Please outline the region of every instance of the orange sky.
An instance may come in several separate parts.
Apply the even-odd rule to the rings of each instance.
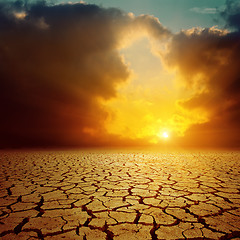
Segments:
[[[240,29],[238,5],[231,4],[221,13],[229,29],[221,29],[217,27],[184,29],[174,34],[154,16],[146,15],[139,16],[116,9],[108,9],[97,6],[80,3],[74,4],[49,5],[40,3],[26,7],[1,3],[0,12],[0,64],[1,89],[0,104],[2,115],[0,122],[0,147],[74,147],[97,146],[135,146],[139,145],[191,147],[199,148],[204,147],[239,147],[240,139],[238,135],[240,128],[239,120],[240,114]]]

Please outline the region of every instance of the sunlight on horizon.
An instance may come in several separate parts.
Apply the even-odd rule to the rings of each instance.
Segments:
[[[167,70],[161,59],[153,50],[150,40],[146,36],[134,41],[130,46],[124,48],[120,52],[131,73],[130,79],[126,83],[119,86],[118,89],[117,97],[102,103],[109,114],[105,127],[108,133],[132,139],[144,139],[150,143],[155,144],[159,143],[159,129],[164,129],[167,125],[175,136],[184,136],[185,131],[193,124],[206,121],[206,114],[199,109],[188,112],[179,105],[180,100],[188,98],[190,94],[188,91],[183,91],[183,87],[179,82],[175,71]],[[162,138],[166,140],[169,136],[168,131],[161,133],[160,139]]]

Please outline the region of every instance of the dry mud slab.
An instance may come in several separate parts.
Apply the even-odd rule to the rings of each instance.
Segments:
[[[240,239],[240,152],[180,152],[170,153],[148,152],[143,153],[135,152],[92,151],[35,152],[0,152],[1,165],[0,174],[0,239],[69,239],[98,240],[165,239]]]

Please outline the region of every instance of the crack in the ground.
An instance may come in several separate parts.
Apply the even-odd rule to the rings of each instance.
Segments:
[[[153,226],[151,230],[150,231],[150,235],[151,233],[152,240],[158,240],[158,238],[156,234],[156,231],[159,229],[160,225],[161,224],[157,224],[154,217],[153,218]]]
[[[11,188],[15,186],[16,185],[12,184],[11,187],[6,188],[8,195],[11,196],[12,194]]]
[[[104,232],[107,234],[106,239],[107,240],[113,240],[114,238],[114,233],[108,229],[108,226],[105,220],[105,224],[102,230]]]
[[[142,214],[142,213],[139,212],[139,210],[136,210],[136,217],[133,222],[134,224],[138,224],[138,222]]]
[[[41,196],[41,198],[39,202],[38,202],[36,207],[34,209],[38,211],[39,212],[37,216],[37,217],[41,217],[44,213],[45,212],[44,209],[40,208],[43,206],[44,200],[43,196]]]
[[[25,224],[29,222],[29,218],[24,218],[22,222],[17,225],[14,229],[14,233],[17,234],[21,232],[22,228]]]
[[[225,234],[225,235],[219,238],[219,240],[227,240],[231,239],[238,238],[240,237],[240,231],[233,231],[233,232]]]

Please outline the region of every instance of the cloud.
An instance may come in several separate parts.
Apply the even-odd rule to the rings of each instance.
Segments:
[[[181,31],[173,36],[164,60],[168,67],[173,68],[179,72],[181,80],[185,85],[191,94],[189,98],[178,102],[185,110],[192,111],[195,109],[202,109],[208,112],[209,119],[207,123],[193,125],[188,131],[185,141],[193,145],[193,138],[197,139],[196,144],[200,145],[219,146],[239,146],[240,140],[236,133],[240,131],[240,68],[240,36],[239,5],[237,10],[234,1],[228,1],[228,6],[223,15],[227,19],[228,25],[234,27],[234,31],[228,31],[215,28],[195,28]],[[206,142],[206,132],[208,140]]]
[[[240,5],[239,1],[235,0],[226,0],[226,6],[225,10],[221,12],[222,17],[226,20],[227,26],[227,27],[231,27],[237,29],[239,33],[240,29]]]
[[[203,8],[197,7],[193,7],[195,8],[191,8],[190,11],[201,14],[215,14],[217,13],[217,9],[215,8],[205,8],[201,7]]]
[[[1,57],[1,65],[0,69],[1,77],[1,90],[0,103],[2,111],[1,123],[1,145],[45,146],[52,145],[67,145],[82,144],[87,141],[88,136],[84,129],[95,129],[101,133],[103,124],[106,113],[98,103],[97,98],[103,98],[107,99],[116,96],[115,85],[127,79],[129,72],[116,50],[117,41],[115,35],[113,22],[117,15],[124,15],[119,10],[105,10],[93,5],[85,5],[81,4],[49,6],[40,3],[28,6],[25,18],[15,18],[10,12],[1,12],[2,26],[0,45]]]
[[[111,137],[106,134],[104,127],[104,122],[107,117],[108,113],[100,103],[100,99],[110,99],[116,97],[117,86],[127,80],[129,76],[129,68],[124,62],[118,50],[127,32],[134,31],[144,31],[157,38],[170,33],[159,22],[156,18],[145,16],[134,17],[118,9],[107,9],[92,5],[79,3],[75,4],[48,5],[43,2],[28,4],[21,1],[0,3],[0,87],[1,91],[0,100],[1,117],[0,122],[0,147],[75,146],[80,146],[105,144]]]

